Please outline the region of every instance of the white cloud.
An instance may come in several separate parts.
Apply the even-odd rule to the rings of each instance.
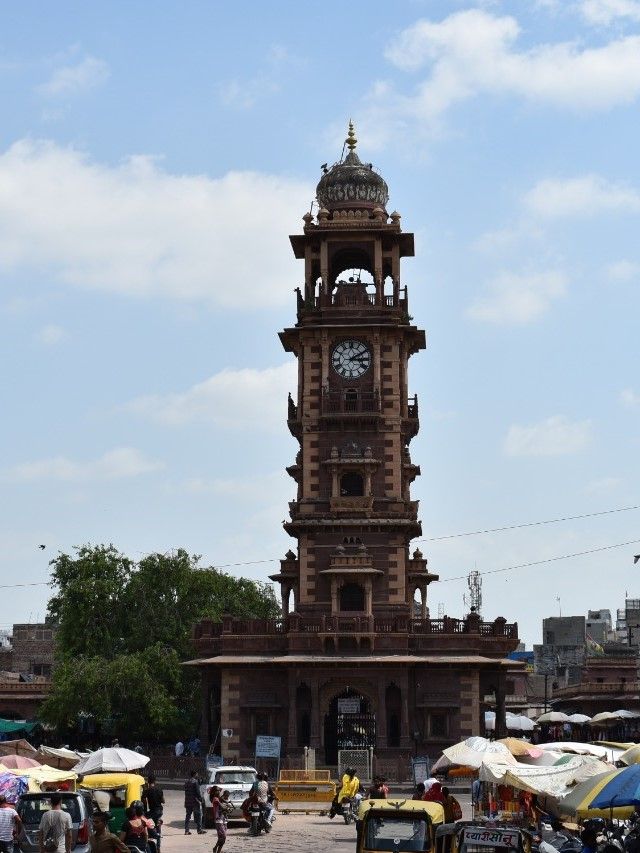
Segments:
[[[635,392],[632,388],[628,388],[622,390],[620,394],[620,399],[623,404],[630,407],[634,407],[640,405],[640,393]]]
[[[240,110],[248,110],[281,90],[284,69],[291,64],[300,64],[283,45],[273,45],[268,52],[265,64],[255,75],[245,79],[234,78],[221,83],[218,88],[219,96],[224,105],[230,108]]]
[[[140,451],[134,448],[120,447],[107,452],[96,460],[84,462],[77,462],[63,456],[59,456],[20,464],[7,471],[7,478],[15,482],[35,482],[47,480],[73,482],[107,481],[134,477],[161,469],[164,465],[156,460],[149,459]]]
[[[180,426],[191,423],[210,423],[220,427],[240,429],[275,430],[281,431],[283,420],[286,416],[287,393],[295,388],[297,381],[297,367],[294,360],[273,368],[257,369],[252,368],[236,369],[227,368],[183,392],[165,395],[150,395],[138,398],[127,405],[128,410],[160,423],[171,426]]]
[[[365,124],[372,124],[371,117],[385,113],[387,125],[395,132],[402,122],[415,123],[427,132],[438,132],[444,112],[458,102],[483,94],[508,95],[579,111],[599,110],[634,101],[640,94],[640,36],[621,37],[595,47],[582,47],[576,42],[542,43],[527,49],[519,49],[516,43],[521,32],[517,19],[510,16],[498,16],[482,9],[470,9],[454,13],[439,22],[421,19],[401,32],[388,46],[385,57],[398,68],[412,74],[428,70],[409,96],[396,91],[385,81],[376,81],[368,97]]]
[[[608,278],[612,281],[619,282],[627,282],[632,280],[640,275],[640,264],[625,260],[620,260],[609,265],[606,270]]]
[[[607,495],[616,491],[623,482],[621,478],[615,477],[604,477],[599,479],[593,480],[587,484],[585,491],[590,494],[603,495]]]
[[[532,213],[540,217],[551,218],[578,216],[584,217],[593,216],[603,212],[613,212],[636,213],[640,212],[640,193],[633,188],[622,184],[611,182],[597,175],[587,175],[568,179],[546,179],[538,182],[524,197],[524,205]]]
[[[623,19],[627,19],[631,21],[640,21],[640,2],[637,0],[582,0],[580,7],[582,13],[585,19],[591,24],[608,26],[617,20]]]
[[[80,152],[51,143],[22,140],[0,155],[0,273],[20,269],[45,273],[74,286],[137,296],[205,300],[217,305],[257,309],[286,302],[292,298],[292,285],[300,278],[286,238],[287,228],[300,230],[299,216],[307,209],[312,193],[310,187],[294,180],[250,172],[230,172],[220,178],[168,174],[150,157],[136,155],[116,167],[92,162]]]
[[[505,441],[504,448],[506,455],[514,457],[523,456],[556,456],[577,453],[585,449],[591,441],[592,426],[589,420],[578,422],[571,422],[566,417],[558,415],[549,418],[537,424],[527,426],[515,425],[510,426]]]
[[[49,324],[40,329],[35,338],[41,343],[48,346],[54,346],[62,341],[66,336],[65,330],[60,326],[53,324]]]
[[[39,92],[49,97],[65,97],[81,94],[106,82],[110,74],[109,68],[107,63],[95,57],[87,55],[78,63],[61,67],[55,70],[49,80],[38,88]]]
[[[567,277],[560,271],[547,271],[545,272],[520,274],[502,271],[488,286],[487,295],[475,301],[468,309],[468,314],[473,320],[508,325],[520,325],[532,322],[540,318],[548,309],[551,303],[565,294],[567,286]]]
[[[183,489],[188,493],[196,495],[204,494],[221,496],[227,499],[253,503],[262,503],[266,500],[271,501],[274,495],[280,492],[284,484],[287,488],[289,496],[295,486],[290,478],[280,470],[258,476],[231,478],[216,478],[209,480],[199,477],[187,479],[183,484]],[[287,502],[283,501],[280,511],[282,511]]]

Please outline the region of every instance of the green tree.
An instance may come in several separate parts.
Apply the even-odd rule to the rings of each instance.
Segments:
[[[49,602],[48,616],[58,624],[53,688],[41,711],[43,718],[62,730],[74,729],[82,718],[92,718],[101,736],[116,735],[124,739],[170,739],[194,728],[199,710],[199,682],[197,673],[180,663],[192,655],[191,637],[193,624],[204,617],[219,619],[225,612],[239,617],[272,618],[280,614],[271,586],[232,576],[212,568],[200,567],[198,558],[181,549],[169,554],[149,554],[136,564],[111,545],[87,546],[76,549],[76,555],[61,554],[51,562],[54,593]]]

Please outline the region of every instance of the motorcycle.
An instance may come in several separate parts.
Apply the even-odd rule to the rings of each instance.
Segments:
[[[266,833],[270,832],[272,827],[267,818],[267,810],[262,806],[257,803],[252,803],[249,807],[249,815],[250,821],[249,830],[249,834],[253,836],[259,836],[262,830]]]
[[[347,797],[344,797],[340,805],[340,811],[344,820],[345,824],[348,825],[352,822],[356,820],[356,814],[354,810],[354,805],[353,800]]]

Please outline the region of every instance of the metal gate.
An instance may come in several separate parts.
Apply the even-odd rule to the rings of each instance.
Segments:
[[[350,749],[361,750],[376,746],[376,725],[375,714],[361,713],[349,713],[345,714],[337,713],[337,742],[338,750]]]
[[[350,749],[338,751],[338,775],[340,780],[347,767],[353,767],[359,779],[367,782],[371,781],[372,775],[372,768],[373,747],[366,750],[354,750]]]

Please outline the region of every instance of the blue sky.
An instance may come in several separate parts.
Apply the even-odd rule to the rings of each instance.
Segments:
[[[299,230],[324,162],[337,160],[350,116],[356,124],[360,152],[382,171],[405,229],[416,233],[416,258],[403,262],[413,317],[427,332],[428,350],[412,360],[410,385],[421,401],[421,432],[411,449],[423,473],[416,485],[425,538],[632,506],[638,501],[640,426],[639,326],[640,292],[640,0],[565,0],[561,2],[354,2],[347,4],[169,2],[53,3],[4,4],[0,10],[0,343],[3,413],[0,422],[0,584],[46,581],[48,558],[84,542],[112,542],[132,557],[182,546],[217,565],[279,558],[292,543],[280,528],[294,485],[284,471],[297,449],[285,426],[287,390],[294,390],[295,372],[275,333],[295,321],[293,289],[302,282],[302,269],[291,253],[287,236]],[[527,643],[539,641],[542,616],[621,606],[626,592],[640,598],[632,557],[640,546],[632,545],[484,578],[484,617],[517,620]],[[430,588],[431,611],[462,615],[465,582],[453,578],[640,539],[639,510],[563,523],[420,544],[442,581]],[[47,587],[0,589],[0,627],[44,616]],[[264,580],[275,562],[228,568]]]

